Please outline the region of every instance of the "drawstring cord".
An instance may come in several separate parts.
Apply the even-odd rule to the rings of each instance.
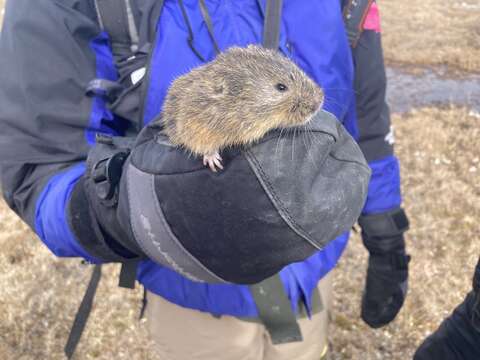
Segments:
[[[185,23],[187,27],[188,33],[187,42],[190,48],[197,57],[203,62],[207,61],[205,57],[195,48],[194,41],[194,35],[189,18],[186,11],[183,0],[178,0],[181,12]],[[199,0],[200,9],[202,16],[207,28],[208,33],[213,45],[216,55],[221,53],[218,43],[216,40],[213,29],[213,24],[205,2],[205,0]]]

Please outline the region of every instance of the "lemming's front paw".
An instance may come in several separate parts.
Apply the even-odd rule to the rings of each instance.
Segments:
[[[203,163],[204,165],[209,167],[213,172],[217,172],[217,167],[222,170],[223,170],[222,159],[218,152],[214,152],[216,153],[205,155],[204,155],[203,159]]]

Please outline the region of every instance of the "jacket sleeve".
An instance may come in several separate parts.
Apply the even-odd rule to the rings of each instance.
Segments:
[[[72,212],[72,192],[81,182],[86,168],[85,161],[94,144],[96,133],[121,134],[120,125],[106,108],[102,99],[84,96],[87,83],[95,78],[116,79],[116,73],[106,35],[100,33],[94,20],[89,15],[88,2],[75,0],[55,1],[7,0],[3,29],[0,40],[0,84],[0,170],[3,195],[8,205],[32,228],[51,251],[58,256],[75,257],[79,256],[93,262],[118,259],[118,255],[108,250],[94,254],[81,244],[87,243],[93,234],[86,233],[79,236],[72,229],[72,217],[78,223],[92,223],[87,212]],[[83,197],[77,196],[75,202]]]
[[[364,30],[358,44],[353,50],[355,69],[355,80],[357,120],[359,135],[359,144],[372,170],[372,174],[366,203],[363,211],[363,215],[386,212],[400,207],[402,200],[400,186],[400,172],[399,163],[393,151],[394,136],[390,121],[390,111],[385,99],[386,93],[386,77],[381,42],[381,36],[379,32],[372,30]]]

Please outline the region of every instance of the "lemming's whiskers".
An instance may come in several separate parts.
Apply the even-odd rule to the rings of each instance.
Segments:
[[[285,129],[286,128],[281,128],[280,131],[280,133],[277,139],[277,141],[275,151],[275,159],[278,159],[278,153],[279,145],[281,141],[282,136]],[[279,169],[279,161],[276,161],[277,173]],[[282,148],[283,150],[283,146],[282,144]]]
[[[333,97],[329,97],[325,96],[324,99],[324,105],[329,103],[343,107],[342,108],[342,110],[346,108],[346,105],[339,102],[335,99]]]
[[[294,128],[292,143],[292,163],[294,160],[294,155],[295,145],[295,141],[297,133],[298,128]]]
[[[314,160],[312,155],[311,153],[312,143],[308,144],[309,128],[308,130],[307,124],[304,124],[303,126],[304,130],[302,133],[302,137],[307,153],[307,158],[309,158],[312,160],[312,164],[314,164]]]
[[[328,90],[337,91],[342,91],[349,92],[353,93],[358,94],[359,92],[351,88],[326,88],[322,87],[322,89],[324,92],[325,94],[325,91],[330,91]]]

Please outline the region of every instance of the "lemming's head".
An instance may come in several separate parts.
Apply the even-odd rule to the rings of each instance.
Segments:
[[[279,52],[252,45],[245,48],[232,48],[217,57],[216,62],[224,74],[222,83],[219,89],[219,96],[236,97],[240,106],[247,106],[248,110],[252,110],[258,115],[257,120],[267,122],[273,127],[288,127],[300,125],[306,123],[316,111],[322,107],[325,93],[296,65]]]

